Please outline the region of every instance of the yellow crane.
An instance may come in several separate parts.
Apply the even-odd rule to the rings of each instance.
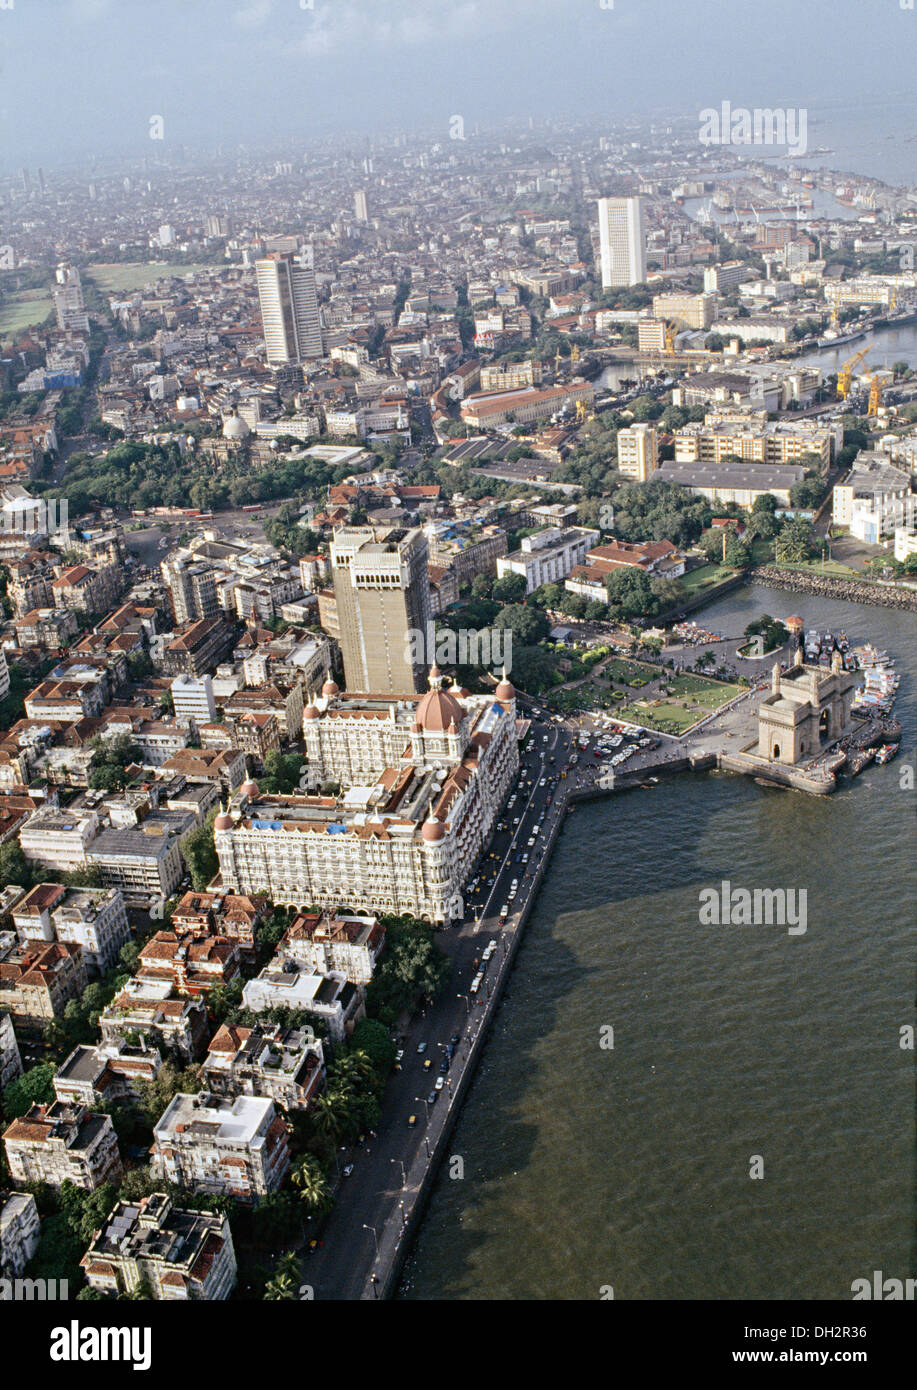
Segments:
[[[579,361],[581,356],[579,346],[574,343],[571,353],[571,365],[575,366]]]
[[[578,399],[576,403],[576,419],[578,424],[584,423],[591,418],[586,402],[582,399]]]
[[[837,385],[837,392],[839,399],[846,400],[849,395],[853,373],[857,366],[863,363],[869,350],[865,348],[847,360],[842,366],[838,374]]]
[[[665,348],[666,353],[671,354],[675,354],[675,340],[678,329],[678,323],[674,320],[667,320],[664,328]]]
[[[869,376],[870,384],[870,390],[867,413],[867,417],[876,417],[882,401],[883,384],[878,374],[874,372]]]

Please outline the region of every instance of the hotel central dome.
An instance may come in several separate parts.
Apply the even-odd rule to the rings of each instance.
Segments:
[[[433,732],[447,732],[453,723],[458,727],[465,716],[465,711],[453,694],[441,689],[432,689],[421,700],[416,711],[416,722],[422,729]]]

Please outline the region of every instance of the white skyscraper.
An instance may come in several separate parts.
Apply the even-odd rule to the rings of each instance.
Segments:
[[[356,221],[367,223],[369,219],[368,211],[367,196],[365,190],[357,190],[354,194],[354,204]]]
[[[294,363],[323,357],[321,324],[311,251],[307,249],[298,258],[286,253],[276,253],[255,262],[256,275],[268,363]]]
[[[603,198],[598,200],[602,288],[630,286],[646,281],[645,233],[642,200],[638,197],[624,198]]]

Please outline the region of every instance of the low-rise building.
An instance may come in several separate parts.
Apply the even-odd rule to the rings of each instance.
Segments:
[[[0,1091],[21,1075],[23,1070],[21,1057],[11,1015],[7,1012],[0,1012]]]
[[[224,1024],[211,1040],[201,1073],[206,1089],[222,1097],[249,1095],[268,1097],[286,1110],[306,1109],[324,1085],[325,1067],[322,1044],[310,1028],[287,1029],[276,1025],[256,1023],[252,1028]]]
[[[66,942],[80,946],[84,965],[89,976],[104,974],[117,963],[120,951],[131,935],[123,896],[119,889],[68,888],[60,884],[44,883],[36,886],[13,908],[12,919],[21,939]]]
[[[192,1095],[177,1093],[155,1126],[152,1153],[153,1176],[195,1191],[224,1193],[239,1200],[252,1202],[281,1186],[291,1164],[285,1124],[270,1098],[245,1095],[222,1100],[207,1093]]]
[[[22,1276],[26,1266],[36,1251],[40,1235],[40,1221],[35,1197],[29,1193],[12,1193],[0,1192],[0,1274],[5,1279],[14,1279]]]
[[[236,943],[225,937],[181,935],[174,931],[158,931],[141,949],[136,978],[142,981],[169,982],[178,995],[201,996],[218,986],[230,983],[239,975],[239,950]]]
[[[235,942],[243,956],[252,957],[255,951],[255,933],[266,915],[270,905],[269,899],[263,895],[250,896],[219,892],[200,892],[189,889],[177,903],[171,917],[172,928],[177,932],[195,937],[217,935]]]
[[[135,1202],[121,1201],[115,1206],[102,1229],[97,1231],[81,1263],[88,1285],[106,1295],[129,1295],[142,1288],[145,1295],[155,1300],[216,1301],[228,1299],[237,1279],[237,1268],[229,1220],[225,1214],[180,1209],[164,1193],[154,1193]]]
[[[325,974],[335,971],[342,971],[347,979],[358,985],[366,985],[371,980],[376,961],[385,946],[385,929],[376,916],[330,910],[319,914],[301,913],[296,916],[283,938],[280,949],[303,965]]]
[[[750,507],[759,496],[770,492],[777,500],[779,505],[786,508],[790,507],[790,492],[794,485],[804,479],[806,470],[803,466],[790,464],[776,465],[745,463],[724,463],[720,464],[663,462],[656,475],[665,481],[677,483],[694,494],[721,503],[734,502],[743,507]]]
[[[104,1183],[118,1180],[122,1171],[119,1149],[111,1117],[106,1114],[92,1113],[83,1105],[56,1100],[49,1105],[33,1104],[25,1116],[14,1120],[4,1133],[4,1143],[11,1176],[19,1183],[42,1183],[57,1188],[67,1181],[84,1190],[93,1191]]]
[[[162,1066],[162,1059],[158,1049],[141,1036],[137,1043],[129,1043],[122,1039],[100,1043],[94,1046],[80,1045],[71,1052],[55,1073],[54,1089],[58,1100],[92,1106],[139,1095],[138,1084],[154,1081]]]
[[[169,979],[131,978],[101,1014],[99,1024],[103,1041],[148,1039],[150,1043],[171,1053],[181,1065],[187,1066],[199,1058],[205,1046],[208,1033],[206,1007],[201,997],[180,996]]]
[[[32,1029],[45,1027],[52,1019],[62,1016],[67,1003],[81,995],[86,986],[87,978],[79,945],[38,940],[21,942],[13,932],[0,933],[0,1010],[8,1010],[16,1025]]]
[[[547,582],[558,583],[564,581],[574,567],[585,562],[586,554],[600,539],[600,532],[590,528],[571,527],[566,529],[551,528],[523,538],[519,550],[497,559],[497,575],[501,578],[509,574],[519,574],[526,579],[526,592],[531,593]]]
[[[365,1014],[365,1002],[362,989],[348,981],[342,971],[323,975],[302,964],[280,951],[258,975],[248,981],[243,990],[243,1006],[257,1013],[278,1007],[305,1012],[325,1025],[333,1041],[341,1042]]]

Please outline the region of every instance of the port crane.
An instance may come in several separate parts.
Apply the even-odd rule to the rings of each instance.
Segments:
[[[675,341],[680,325],[680,320],[664,320],[664,330],[665,352],[668,354],[674,354],[676,350]]]
[[[864,349],[851,357],[843,364],[838,374],[837,383],[837,392],[839,399],[846,400],[850,392],[851,383],[854,370],[865,360],[869,349]]]

